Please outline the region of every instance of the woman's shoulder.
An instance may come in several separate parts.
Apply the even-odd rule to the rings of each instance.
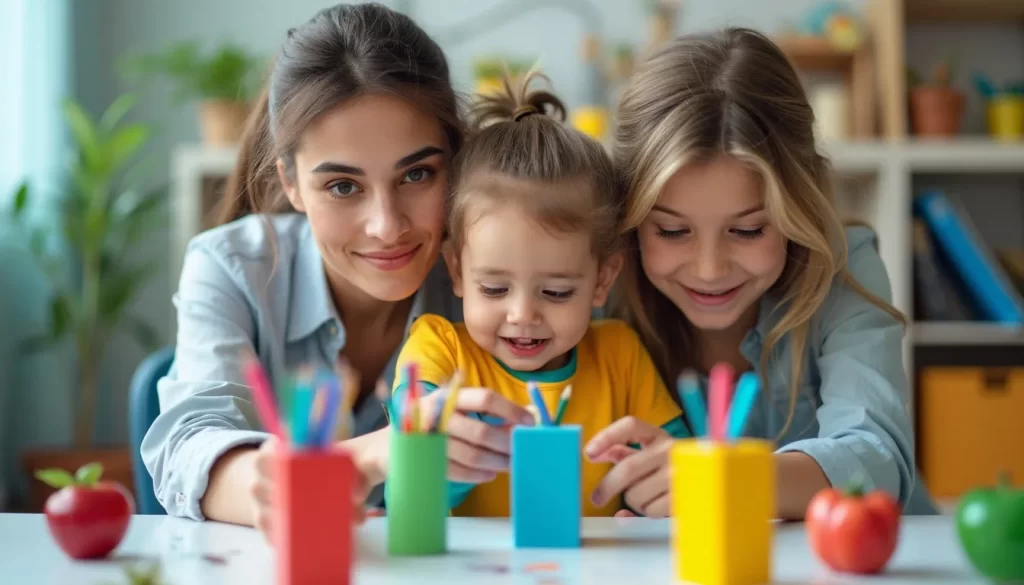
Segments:
[[[249,215],[219,226],[207,230],[195,236],[189,241],[186,251],[186,257],[196,251],[225,258],[236,257],[258,260],[268,258],[278,259],[284,254],[294,253],[299,244],[309,233],[309,226],[306,216],[299,214],[281,214],[277,215]]]

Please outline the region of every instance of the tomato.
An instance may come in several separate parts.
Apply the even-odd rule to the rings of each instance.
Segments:
[[[46,500],[44,511],[50,533],[62,550],[70,557],[76,559],[96,559],[108,556],[123,540],[135,509],[135,504],[130,492],[116,482],[99,481],[103,469],[97,462],[84,466],[73,476],[61,469],[50,469],[37,472],[37,477],[58,490]]]
[[[865,493],[862,487],[856,485],[845,491],[833,488],[826,488],[814,496],[808,506],[805,520],[807,533],[811,548],[822,561],[835,571],[860,574],[869,574],[881,572],[896,549],[899,537],[901,508],[897,501],[887,493],[879,490]]]

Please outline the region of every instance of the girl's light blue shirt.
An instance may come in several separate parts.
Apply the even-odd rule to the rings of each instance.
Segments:
[[[909,409],[910,385],[903,358],[903,324],[837,279],[821,308],[814,315],[804,355],[800,358],[804,365],[791,424],[781,436],[789,411],[792,358],[788,337],[779,342],[768,362],[768,386],[763,390],[751,413],[744,436],[777,440],[778,452],[800,451],[814,458],[833,486],[843,488],[858,477],[872,487],[887,491],[907,506],[916,483],[914,433]],[[891,289],[887,272],[877,250],[877,238],[872,230],[861,227],[847,228],[848,270],[856,281],[877,296],[891,303]],[[763,340],[785,313],[785,307],[770,293],[762,298],[759,321],[740,344],[742,354],[760,375]],[[700,380],[706,394],[708,380]]]
[[[259,444],[269,436],[262,429],[240,369],[240,352],[252,347],[272,378],[284,376],[306,363],[332,364],[346,342],[345,328],[331,298],[320,253],[304,215],[290,214],[274,216],[249,216],[197,236],[189,243],[175,299],[178,321],[175,360],[167,376],[158,382],[160,413],[142,442],[141,455],[154,481],[156,496],[170,515],[203,520],[199,501],[205,492],[211,466],[222,454],[237,446]],[[462,304],[454,295],[444,263],[439,261],[415,296],[406,328],[422,313],[436,313],[454,321],[462,321]],[[369,396],[353,408],[355,436],[387,426],[385,410],[375,396]],[[392,388],[397,348],[383,373],[387,386]],[[383,490],[379,487],[367,501],[379,505]]]

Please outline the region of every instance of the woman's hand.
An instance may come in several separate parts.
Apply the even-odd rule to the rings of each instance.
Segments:
[[[494,479],[497,473],[508,470],[510,457],[511,427],[516,424],[533,425],[535,420],[530,412],[493,391],[485,388],[463,388],[457,393],[455,409],[448,421],[448,477],[450,481],[470,483],[483,483]],[[443,406],[447,393],[439,390],[431,393],[420,400],[429,412],[435,412],[434,408]],[[485,417],[497,417],[505,422],[500,425],[489,424],[469,413],[478,413]]]
[[[626,417],[613,423],[595,435],[586,445],[585,452],[590,461],[615,463],[612,468],[599,484],[592,495],[594,505],[602,506],[622,492],[629,508],[648,517],[667,517],[670,511],[668,464],[668,451],[673,443],[672,437],[662,429],[650,425],[633,417]],[[616,516],[633,516],[629,511],[620,511]],[[639,444],[641,449],[633,449],[629,444]]]
[[[255,506],[253,512],[253,525],[262,532],[269,542],[273,544],[275,512],[274,494],[276,483],[275,452],[280,446],[278,440],[273,437],[263,442],[254,459],[256,470],[250,489]],[[353,486],[352,494],[353,520],[356,524],[362,523],[366,516],[363,508],[363,504],[367,495],[368,484],[363,473],[357,469],[358,485]]]

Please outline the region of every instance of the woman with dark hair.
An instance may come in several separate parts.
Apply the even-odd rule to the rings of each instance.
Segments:
[[[449,165],[462,144],[462,126],[445,56],[436,43],[408,17],[376,4],[331,6],[288,34],[257,108],[250,118],[225,198],[223,225],[195,237],[189,244],[175,300],[179,318],[175,362],[159,386],[161,412],[142,444],[142,455],[154,481],[157,498],[171,515],[255,525],[269,535],[273,440],[262,430],[241,371],[245,355],[255,355],[274,379],[304,364],[350,364],[361,383],[352,396],[353,438],[345,441],[365,481],[354,506],[379,506],[387,464],[386,414],[374,392],[378,379],[391,388],[396,355],[414,318],[428,312],[461,322],[462,314],[439,254],[443,236]],[[449,422],[449,477],[456,481],[477,482],[508,466],[508,427],[490,426],[476,417],[457,415]],[[489,414],[509,421],[533,421],[529,412],[484,389],[466,389],[459,393],[458,411]]]

